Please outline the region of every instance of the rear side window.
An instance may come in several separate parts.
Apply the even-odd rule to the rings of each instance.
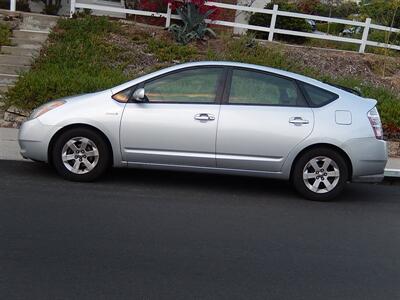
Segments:
[[[295,81],[266,73],[241,69],[234,69],[232,75],[229,99],[230,104],[268,105],[287,106],[294,106],[303,104],[301,94],[297,87]]]
[[[305,92],[310,105],[310,106],[315,107],[320,107],[325,105],[337,99],[338,97],[339,96],[331,92],[315,86],[304,83],[302,83],[302,86]]]

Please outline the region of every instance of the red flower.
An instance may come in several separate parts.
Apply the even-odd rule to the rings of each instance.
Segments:
[[[139,9],[145,10],[147,11],[151,11],[155,12],[159,10],[160,3],[157,1],[141,0],[139,4]]]
[[[194,4],[200,8],[200,7],[204,6],[205,1],[203,0],[190,0],[192,1],[188,1]]]
[[[208,11],[213,10],[215,10],[207,17],[212,20],[216,20],[218,17],[220,13],[220,10],[214,6],[202,5],[203,6],[199,6],[199,12],[202,14],[206,14]]]

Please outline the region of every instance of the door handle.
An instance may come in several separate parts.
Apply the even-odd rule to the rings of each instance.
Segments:
[[[301,117],[292,117],[289,119],[289,123],[293,124],[297,126],[300,126],[304,124],[309,124],[309,121],[304,119]]]
[[[204,121],[210,121],[215,120],[215,116],[211,114],[203,113],[198,113],[200,114],[196,114],[194,117],[195,120]]]

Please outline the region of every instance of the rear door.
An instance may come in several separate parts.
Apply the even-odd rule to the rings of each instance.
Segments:
[[[217,159],[217,167],[222,168],[275,172],[280,172],[285,159],[291,150],[311,133],[314,125],[314,118],[312,109],[308,107],[304,98],[296,82],[292,79],[265,72],[250,69],[238,68],[233,68],[230,72],[223,103],[221,107],[217,137],[216,153]]]
[[[172,72],[147,81],[137,87],[144,88],[146,102],[137,102],[127,103],[122,117],[120,134],[122,155],[124,160],[130,163],[171,165],[205,167],[216,167],[215,150],[216,135],[218,119],[225,72],[223,67],[194,67]]]

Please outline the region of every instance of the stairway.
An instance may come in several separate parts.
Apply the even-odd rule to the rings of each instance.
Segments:
[[[20,12],[12,13],[6,10],[0,10],[0,16],[1,20],[9,19],[11,18],[20,20],[17,28],[12,31],[11,46],[1,46],[0,53],[0,95],[7,91],[11,87],[13,86],[22,72],[28,71],[32,63],[39,53],[42,46],[46,40],[52,28],[56,23],[59,17],[39,14]],[[0,113],[0,120],[3,117],[4,113]]]

